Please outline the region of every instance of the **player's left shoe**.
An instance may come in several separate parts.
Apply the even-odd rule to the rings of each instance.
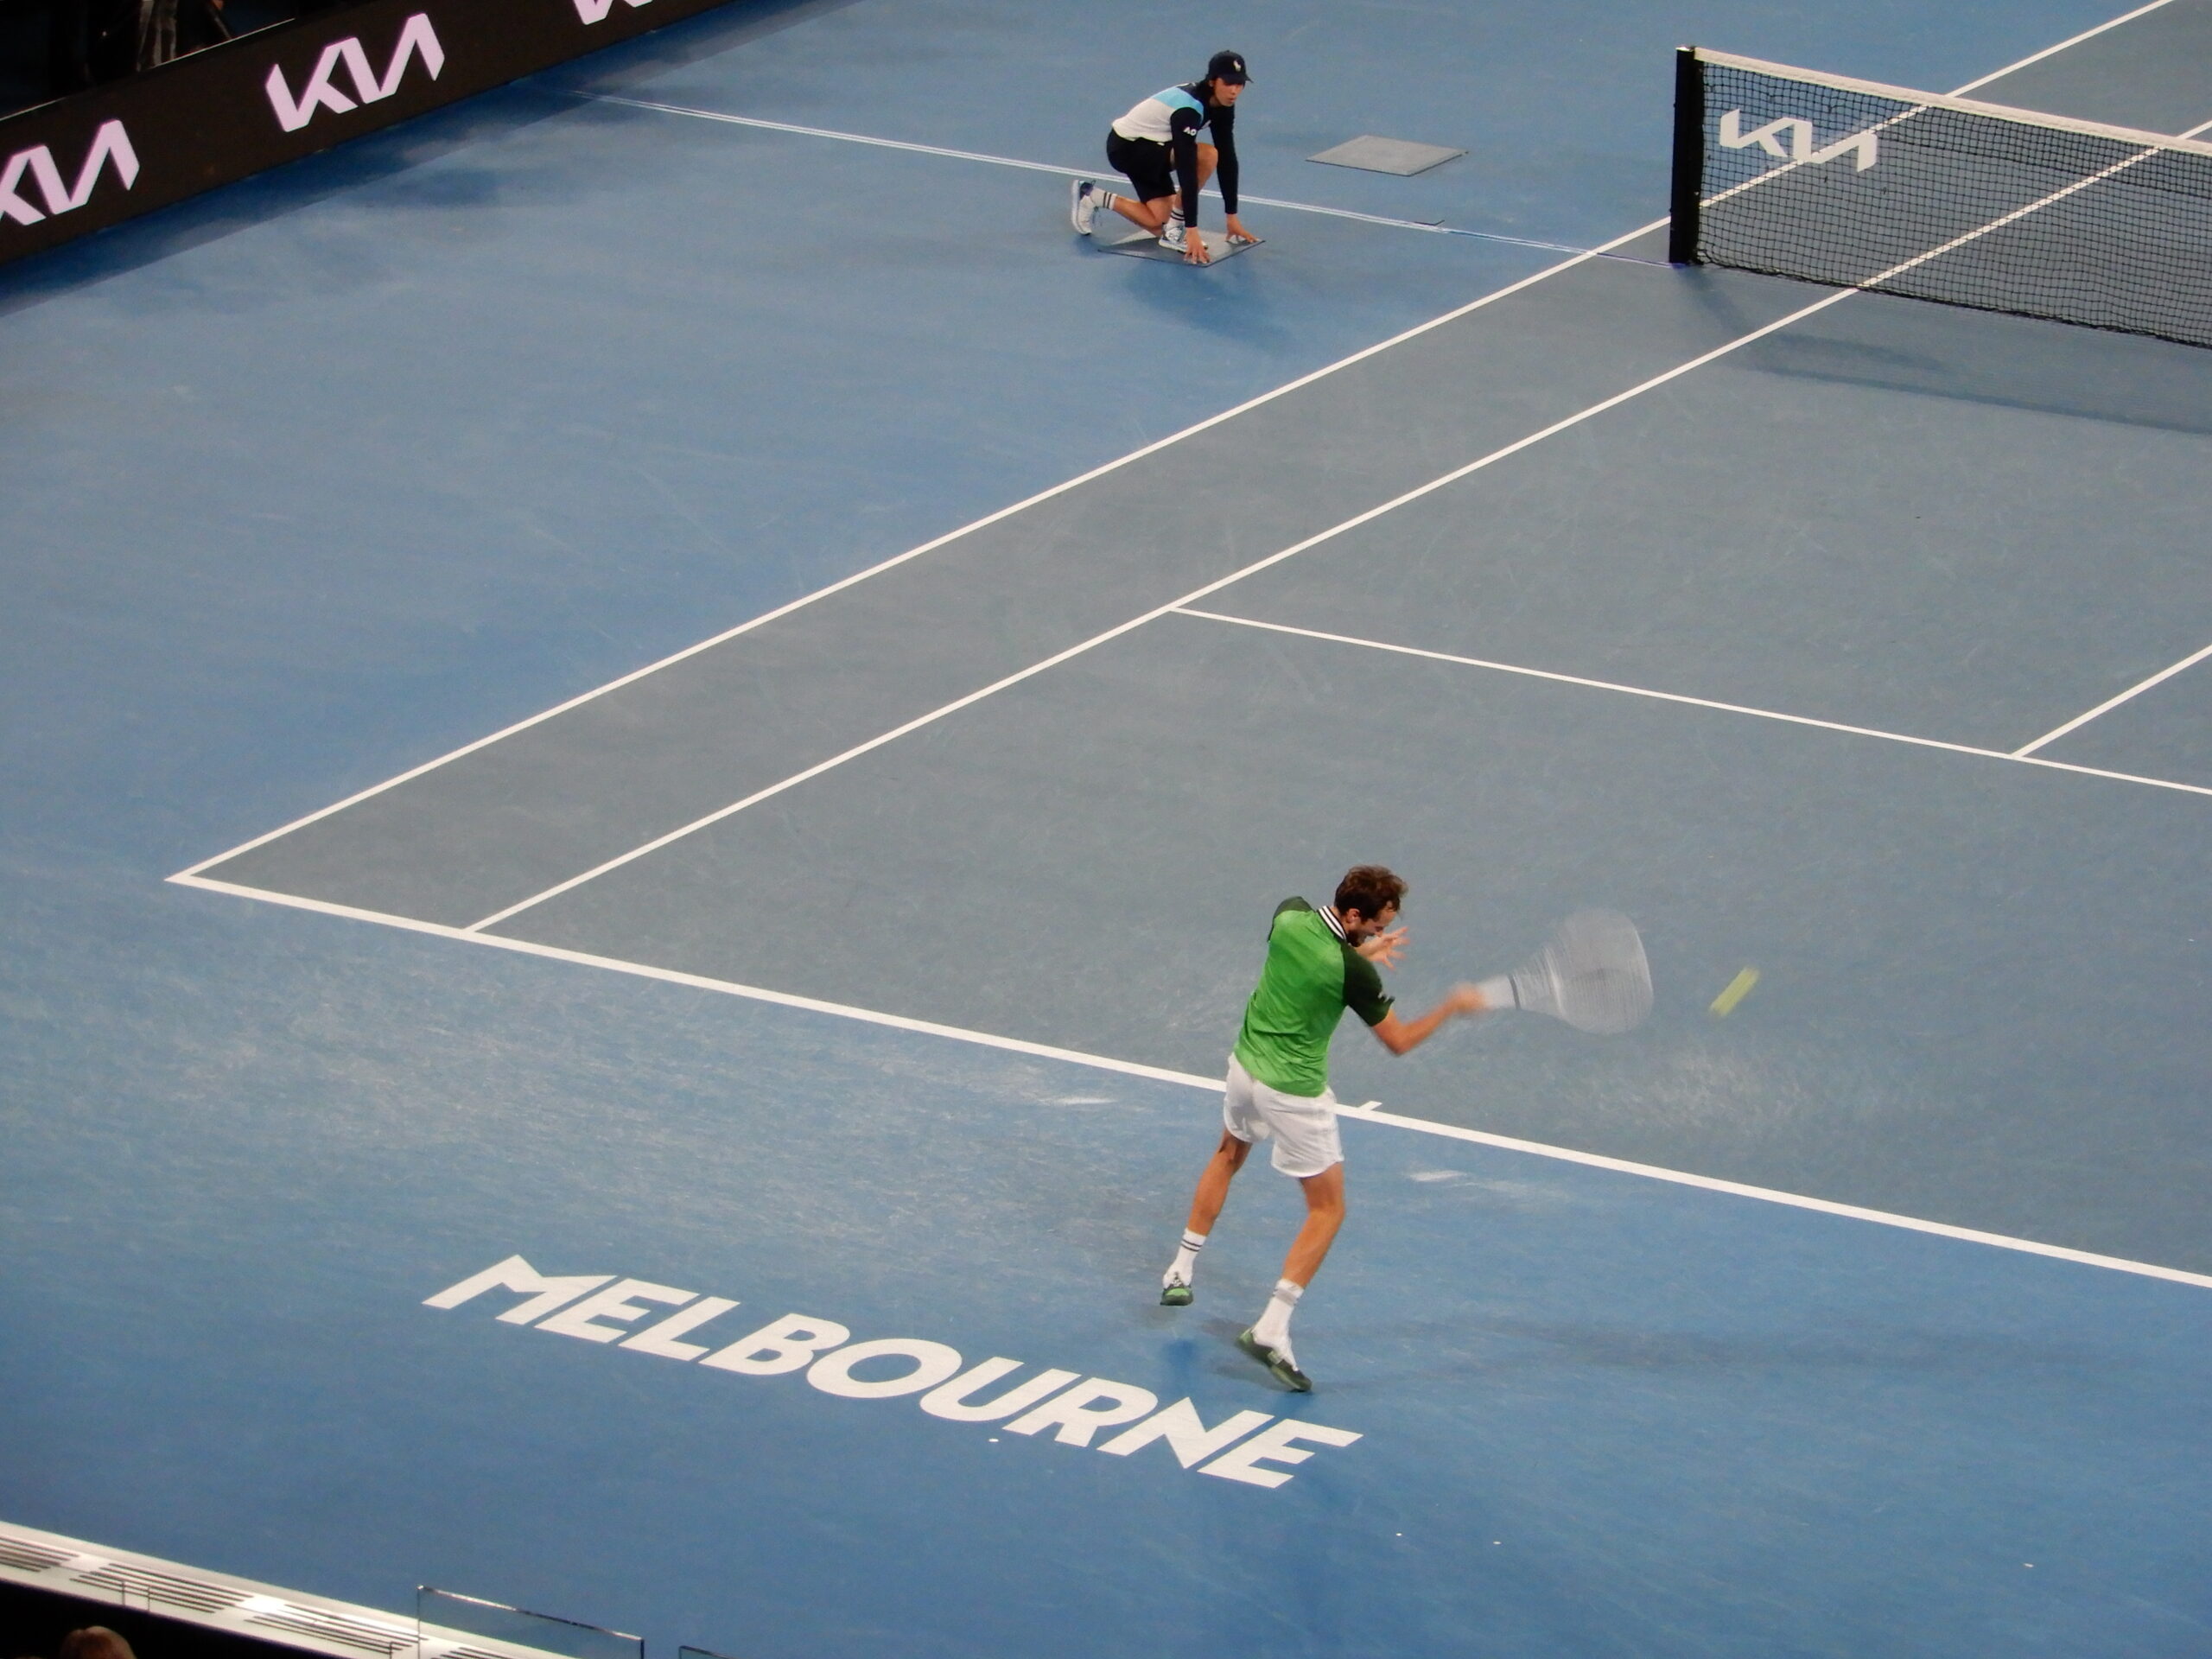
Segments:
[[[1291,1391],[1302,1393],[1312,1392],[1312,1380],[1297,1367],[1290,1351],[1270,1348],[1262,1344],[1255,1338],[1253,1329],[1249,1327],[1237,1337],[1238,1346],[1246,1353],[1266,1367],[1277,1382]]]
[[[1160,1300],[1161,1306],[1183,1306],[1191,1305],[1194,1299],[1194,1287],[1187,1282],[1170,1279],[1164,1281]]]
[[[1075,180],[1071,184],[1071,216],[1074,229],[1080,234],[1089,236],[1092,232],[1098,206],[1097,193],[1093,181],[1087,180]]]

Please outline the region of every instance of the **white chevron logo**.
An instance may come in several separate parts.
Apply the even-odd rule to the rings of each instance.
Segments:
[[[1875,165],[1878,156],[1877,133],[1872,130],[1845,137],[1823,149],[1815,149],[1813,124],[1802,118],[1785,118],[1746,132],[1742,130],[1740,110],[1731,110],[1719,118],[1719,139],[1725,149],[1743,149],[1756,145],[1773,158],[1801,163],[1823,164],[1847,153],[1855,155],[1855,170],[1862,172]]]
[[[575,7],[581,21],[588,26],[603,22],[612,10],[614,0],[574,0]],[[634,8],[650,3],[650,0],[626,0],[626,3]]]
[[[132,188],[141,167],[122,122],[111,119],[99,126],[73,187],[66,183],[48,146],[41,145],[12,155],[0,171],[0,219],[29,226],[86,204],[103,170],[111,162],[124,190]],[[46,207],[42,212],[21,194],[27,173],[35,182]]]
[[[429,76],[435,80],[442,69],[446,55],[426,13],[416,13],[407,19],[382,79],[377,75],[359,38],[349,38],[327,46],[297,97],[293,96],[281,67],[272,67],[265,84],[269,98],[283,130],[289,132],[304,128],[321,108],[340,114],[394,95],[410,61],[418,55]],[[349,74],[353,95],[350,97],[333,85],[334,75],[342,62]]]

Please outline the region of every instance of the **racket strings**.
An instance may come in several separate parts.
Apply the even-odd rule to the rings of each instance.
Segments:
[[[1629,918],[1611,911],[1586,910],[1568,917],[1541,950],[1510,976],[1516,998],[1524,1010],[1551,1015],[1580,1030],[1599,1034],[1618,1034],[1635,1028],[1650,1012],[1653,998],[1649,967],[1640,937]]]

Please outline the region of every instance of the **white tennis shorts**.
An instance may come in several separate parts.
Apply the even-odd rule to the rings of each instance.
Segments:
[[[1273,1138],[1272,1166],[1295,1179],[1315,1176],[1343,1160],[1333,1093],[1325,1090],[1318,1097],[1284,1094],[1256,1080],[1232,1057],[1229,1062],[1224,1112],[1224,1128],[1232,1135],[1249,1143]]]

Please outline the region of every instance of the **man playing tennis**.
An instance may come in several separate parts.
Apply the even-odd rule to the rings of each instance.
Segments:
[[[1098,209],[1106,207],[1159,238],[1162,246],[1182,251],[1187,262],[1204,264],[1211,261],[1202,236],[1185,232],[1198,226],[1199,192],[1217,175],[1225,205],[1227,232],[1233,240],[1254,242],[1238,216],[1238,166],[1234,138],[1234,106],[1248,81],[1245,61],[1237,52],[1216,52],[1203,78],[1146,98],[1111,124],[1105,146],[1109,163],[1131,179],[1135,197],[1114,194],[1086,179],[1071,183],[1071,218],[1078,233],[1090,235]],[[1198,130],[1211,127],[1213,144],[1198,143]]]
[[[1377,969],[1393,967],[1408,937],[1393,926],[1407,884],[1381,866],[1357,866],[1339,882],[1332,906],[1317,910],[1301,897],[1285,899],[1273,914],[1265,963],[1229,1063],[1222,1138],[1196,1189],[1181,1248],[1163,1279],[1162,1303],[1174,1307],[1192,1302],[1196,1259],[1255,1141],[1273,1138],[1273,1166],[1302,1184],[1308,1213],[1289,1250],[1270,1300],[1256,1324],[1239,1335],[1239,1344],[1288,1389],[1310,1392],[1311,1380],[1297,1367],[1288,1332],[1293,1311],[1327,1253],[1344,1215],[1342,1160],[1334,1098],[1327,1086],[1328,1046],[1344,1008],[1352,1008],[1393,1054],[1407,1054],[1452,1018],[1514,1005],[1491,986],[1459,985],[1430,1013],[1408,1023],[1398,1018]]]

